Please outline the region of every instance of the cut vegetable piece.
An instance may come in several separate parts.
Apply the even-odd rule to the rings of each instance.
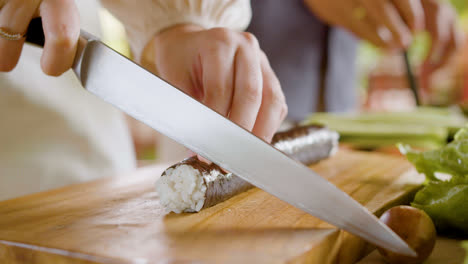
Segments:
[[[395,147],[396,144],[403,141],[407,144],[417,147],[421,149],[434,149],[444,145],[444,142],[431,139],[424,138],[418,137],[407,137],[403,139],[399,137],[394,137],[380,138],[359,136],[354,137],[344,136],[341,141],[350,144],[355,148],[362,149],[374,149],[377,147]]]
[[[191,157],[180,162],[166,169],[156,183],[156,191],[158,192],[161,203],[168,212],[173,212],[177,213],[186,212],[197,212],[204,208],[207,208],[230,198],[253,187],[254,186],[232,173],[226,173],[218,166],[214,164],[209,165],[201,161],[196,157]],[[300,127],[276,134],[273,140],[273,146],[291,157],[307,165],[315,163],[332,155],[337,152],[339,134],[322,126],[311,125],[313,126]]]
[[[467,120],[460,111],[447,108],[435,108],[421,107],[413,111],[405,112],[373,112],[345,114],[325,113],[317,113],[311,114],[306,120],[306,124],[308,121],[321,120],[331,120],[340,121],[344,120],[362,123],[375,123],[398,124],[426,125],[447,128],[459,129],[462,128]]]
[[[302,124],[322,124],[336,131],[340,134],[342,142],[349,143],[356,147],[369,148],[375,148],[389,146],[400,142],[423,148],[433,149],[445,145],[448,139],[452,138],[455,131],[464,126],[466,119],[459,111],[446,108],[419,108],[410,112],[390,112],[347,114],[321,113],[315,113],[309,116]]]

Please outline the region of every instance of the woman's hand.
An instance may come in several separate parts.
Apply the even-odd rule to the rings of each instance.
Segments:
[[[69,69],[72,65],[76,51],[80,30],[78,11],[73,0],[0,0],[0,27],[3,33],[24,35],[32,18],[38,17],[42,17],[43,27],[45,38],[45,43],[41,61],[41,66],[45,74],[56,76],[60,75]],[[16,40],[9,40],[0,36],[0,71],[6,72],[13,70],[19,59],[24,42],[24,37]]]
[[[325,1],[321,0],[304,0],[306,4],[312,12],[326,22],[333,25],[341,26],[351,31],[358,37],[366,40],[379,47],[390,49],[398,49],[407,48],[410,44],[412,40],[412,33],[424,29],[424,10],[420,0],[329,0]]]
[[[279,81],[271,68],[265,55],[261,50],[255,37],[249,33],[233,31],[228,29],[220,28],[206,30],[194,25],[178,25],[164,31],[156,36],[146,47],[141,60],[143,65],[185,92],[219,113],[268,142],[270,142],[274,134],[286,116],[287,110],[284,96],[281,89]]]
[[[432,44],[425,65],[426,71],[434,70],[445,64],[461,45],[461,34],[456,25],[456,14],[450,4],[437,0],[330,0],[326,1],[318,0],[305,0],[306,5],[318,16],[326,22],[346,28],[359,37],[370,42],[379,47],[389,49],[404,49],[410,45],[413,33],[426,29],[432,38]]]

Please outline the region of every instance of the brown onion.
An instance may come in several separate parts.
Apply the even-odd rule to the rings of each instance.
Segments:
[[[395,264],[417,264],[421,263],[427,259],[431,253],[434,247],[436,239],[436,232],[435,227],[430,217],[423,211],[410,206],[396,206],[386,211],[379,219],[388,226],[406,242],[419,255],[416,257],[412,257],[406,256],[380,248],[378,250],[388,263]]]

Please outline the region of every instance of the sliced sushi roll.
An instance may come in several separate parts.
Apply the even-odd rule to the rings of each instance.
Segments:
[[[167,211],[176,213],[187,212],[197,212],[204,208],[211,207],[255,186],[233,174],[224,172],[220,167],[215,164],[206,164],[195,156],[186,159],[166,169],[156,183],[156,190],[159,194],[160,202]],[[338,133],[321,126],[313,125],[296,128],[284,132],[278,133],[273,138],[272,145],[279,150],[306,165],[313,164],[334,154],[338,148],[338,141],[339,137]]]
[[[335,131],[330,130],[324,126],[316,125],[308,125],[294,128],[283,132],[276,133],[272,140],[272,145],[279,150],[296,160],[306,165],[311,165],[336,153],[338,149],[339,134]]]
[[[171,211],[176,213],[187,212],[197,212],[204,208],[207,208],[226,200],[237,194],[245,191],[253,187],[251,184],[236,176],[231,173],[226,173],[218,166],[213,163],[209,165],[199,160],[197,156],[193,156],[182,161],[166,169],[156,183],[156,190],[159,195],[161,203],[167,211]]]

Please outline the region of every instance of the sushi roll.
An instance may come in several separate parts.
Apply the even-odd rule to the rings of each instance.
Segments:
[[[272,145],[277,149],[294,159],[306,165],[310,165],[335,154],[338,149],[339,134],[335,131],[330,130],[324,126],[318,125],[308,125],[294,128],[283,132],[276,133],[272,140]]]
[[[255,186],[233,174],[225,172],[222,168],[215,164],[207,164],[199,160],[196,155],[182,161],[166,169],[156,183],[156,190],[159,194],[160,202],[167,212],[173,212],[177,213],[186,212],[198,212],[204,208],[211,207]],[[308,165],[315,163],[332,155],[337,152],[339,136],[337,132],[328,129],[322,126],[314,125],[311,125],[292,129],[284,132],[277,133],[272,140],[272,145],[279,150],[302,163]]]
[[[197,156],[193,156],[182,161],[166,169],[156,183],[156,190],[159,195],[161,203],[167,211],[171,211],[176,213],[187,212],[197,212],[204,208],[208,208],[237,194],[246,191],[254,186],[231,173],[226,173],[218,166],[213,163],[209,165],[199,160]]]

